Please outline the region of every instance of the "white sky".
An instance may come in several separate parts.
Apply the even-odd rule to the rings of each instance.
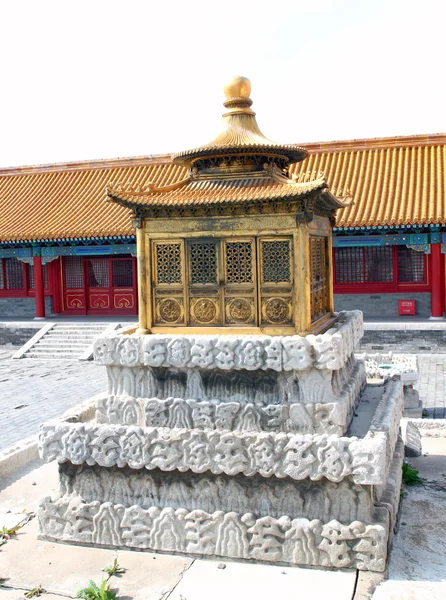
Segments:
[[[445,132],[446,82],[445,0],[227,0],[217,2],[213,0],[56,0],[4,0],[0,4],[0,48],[2,83],[0,97],[0,167],[19,165],[154,154],[183,150],[209,141],[219,132],[223,97],[222,88],[234,74],[251,78],[253,106],[262,132],[271,139],[286,143]]]

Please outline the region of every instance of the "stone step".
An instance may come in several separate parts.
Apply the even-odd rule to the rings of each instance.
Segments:
[[[104,329],[104,328],[109,326],[111,324],[109,323],[100,324],[96,323],[56,323],[53,325],[53,329],[55,327],[59,329],[65,328],[78,327],[89,327],[92,329]]]
[[[55,332],[59,333],[68,334],[75,332],[84,333],[99,334],[103,333],[104,329],[103,328],[99,329],[76,328],[65,329],[53,328],[47,333]]]
[[[109,324],[107,323],[103,325],[81,324],[59,324],[57,323],[53,325],[53,329],[71,329],[75,328],[92,329],[105,329]]]
[[[80,357],[81,353],[76,351],[77,352],[55,352],[51,353],[47,352],[38,352],[33,349],[27,352],[24,356],[24,358],[50,359],[71,359],[76,360]]]
[[[50,340],[44,340],[40,342],[33,346],[34,349],[42,349],[46,348],[50,349],[59,350],[67,348],[72,348],[73,350],[77,350],[81,351],[88,348],[91,344],[80,343],[78,342],[74,343],[66,342],[53,342]]]
[[[99,324],[79,323],[72,323],[65,324],[55,323],[52,328],[48,330],[44,336],[37,340],[26,352],[23,356],[27,358],[35,358],[44,360],[49,359],[61,359],[78,360],[81,356],[85,356],[85,352],[89,352],[96,338],[100,336],[109,326],[109,323]]]
[[[91,335],[79,333],[56,333],[58,332],[53,333],[49,332],[48,334],[44,336],[45,338],[64,339],[84,339],[93,340],[97,338],[99,336],[95,335]]]

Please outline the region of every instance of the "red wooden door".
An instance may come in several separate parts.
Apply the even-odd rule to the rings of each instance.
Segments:
[[[113,312],[136,314],[137,310],[136,261],[134,258],[113,258],[111,261],[111,290],[112,295],[111,299]]]
[[[63,266],[63,311],[73,314],[105,315],[110,314],[137,314],[136,260],[131,257],[71,257],[64,257]]]
[[[87,303],[87,311],[89,314],[98,313],[108,313],[112,308],[112,297],[110,265],[110,258],[84,258],[84,267],[86,287]]]
[[[87,310],[84,269],[82,257],[74,256],[65,256],[62,261],[63,269],[63,311],[73,314],[86,314]]]

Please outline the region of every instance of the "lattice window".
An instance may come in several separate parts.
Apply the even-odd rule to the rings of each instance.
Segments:
[[[195,242],[190,244],[190,270],[191,284],[210,284],[218,282],[217,275],[217,249],[215,243],[209,243]]]
[[[84,287],[83,268],[82,257],[74,256],[68,256],[64,258],[64,266],[65,288],[68,289],[79,289]]]
[[[282,241],[262,241],[262,276],[263,282],[268,283],[291,282],[290,264],[291,252],[290,240],[284,240]]]
[[[114,288],[121,287],[133,287],[133,263],[132,259],[122,259],[118,260],[112,260],[112,284]]]
[[[4,259],[0,258],[0,289],[4,289],[5,287],[5,283],[4,270],[5,266],[4,263]]]
[[[30,289],[34,289],[35,287],[34,266],[34,265],[29,264],[28,267],[28,288]],[[48,288],[48,284],[47,273],[46,265],[43,265],[42,268],[43,269],[44,287],[46,289]]]
[[[375,247],[367,247],[335,248],[335,284],[363,283],[392,283],[394,279],[393,264],[393,252],[391,246],[379,246]]]
[[[328,307],[327,272],[327,247],[326,238],[321,236],[310,236],[310,255],[311,277],[311,320],[314,321],[327,313]]]
[[[398,268],[398,281],[401,283],[425,283],[425,257],[424,252],[415,250],[404,246],[397,246]]]
[[[171,244],[156,244],[156,248],[157,282],[167,284],[182,284],[181,263],[181,243],[173,243]]]
[[[88,261],[88,284],[90,288],[109,288],[109,261],[106,259],[92,259]]]
[[[5,269],[6,289],[24,289],[25,285],[24,274],[24,263],[15,258],[5,258]]]
[[[350,248],[335,248],[334,252],[335,262],[334,260],[335,282],[337,284],[350,283],[360,283],[364,281],[363,253],[361,247],[354,247]]]
[[[393,255],[391,246],[380,246],[378,247],[364,247],[364,270],[365,274],[364,278],[365,282],[372,283],[389,283],[393,282]]]
[[[251,242],[226,242],[226,258],[227,280],[228,283],[253,283],[253,273],[252,269],[253,259],[253,248]]]

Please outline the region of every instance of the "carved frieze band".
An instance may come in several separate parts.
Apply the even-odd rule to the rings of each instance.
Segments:
[[[43,500],[39,509],[39,524],[41,538],[117,547],[124,547],[162,551],[291,564],[380,571],[384,570],[387,550],[387,530],[382,524],[366,524],[358,520],[347,525],[334,520],[327,523],[303,518],[292,519],[286,515],[277,519],[267,515],[256,519],[253,514],[217,511],[212,513],[196,510],[151,507],[147,509],[137,506],[126,508],[122,505],[95,502],[85,503],[78,497],[59,499],[53,503],[49,497]]]
[[[278,371],[302,370],[313,366],[319,369],[337,370],[343,367],[351,356],[362,335],[362,315],[358,310],[347,313],[342,313],[332,329],[320,335],[272,337],[268,336],[205,335],[201,336],[177,335],[116,335],[97,339],[94,346],[96,363],[106,365],[163,367],[235,370],[264,370],[271,369]]]
[[[218,400],[202,401],[193,399],[169,398],[165,399],[153,398],[148,399],[125,396],[101,397],[97,403],[96,421],[100,423],[143,426],[152,427],[189,428],[193,429],[249,431],[256,432],[265,431],[303,433],[325,433],[342,435],[345,433],[347,405],[343,402],[303,404],[297,403],[285,406],[280,404],[243,403],[239,401],[222,402]]]
[[[335,519],[342,522],[358,521],[387,523],[387,513],[383,519],[374,506],[370,487],[356,484],[348,478],[336,483],[327,482],[323,484],[309,480],[292,481],[288,478],[236,477],[209,474],[166,472],[155,470],[136,470],[116,467],[106,468],[84,465],[73,465],[67,462],[59,464],[59,479],[61,496],[78,496],[86,502],[109,502],[126,506],[138,505],[145,509],[155,505],[161,508],[165,507],[199,509],[212,513],[217,510],[242,513],[251,512],[258,517],[268,515],[278,518],[285,515],[295,518],[304,516],[309,519],[318,519],[325,522]]]
[[[39,450],[42,459],[48,462],[52,460],[108,467],[116,466],[122,467],[185,471],[190,470],[196,473],[209,471],[215,474],[238,475],[236,474],[287,477],[296,480],[306,479],[317,480],[325,478],[335,483],[350,475],[355,483],[366,484],[381,484],[385,482],[387,435],[379,432],[361,439],[325,435],[307,435],[280,433],[255,432],[203,431],[190,429],[146,428],[129,426],[50,422],[42,425],[39,440]]]

